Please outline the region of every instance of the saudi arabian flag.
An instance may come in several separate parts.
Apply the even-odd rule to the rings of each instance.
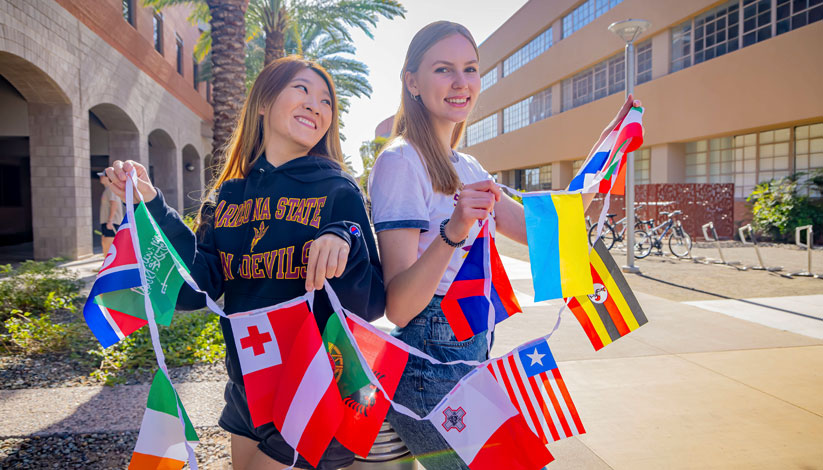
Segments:
[[[363,369],[353,346],[341,324],[338,314],[332,314],[327,323],[323,335],[323,341],[332,359],[334,377],[342,397],[347,397],[370,383],[368,376]]]
[[[142,200],[134,212],[135,225],[144,267],[149,293],[157,324],[166,326],[170,325],[181,286],[185,282],[180,270],[188,271],[182,260],[149,213]],[[95,299],[95,303],[112,310],[147,320],[143,296],[142,287],[135,287],[128,290],[121,290],[98,295]]]
[[[167,376],[162,370],[158,370],[154,378],[148,395],[147,406],[131,461],[128,468],[132,470],[162,469],[177,470],[182,468],[189,456],[186,446],[186,441],[191,448],[198,444],[199,440],[178,396]],[[185,425],[185,432],[178,413],[178,406]]]

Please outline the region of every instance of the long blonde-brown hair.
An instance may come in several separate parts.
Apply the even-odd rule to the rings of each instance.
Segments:
[[[203,205],[215,201],[216,192],[223,183],[230,179],[245,178],[265,151],[265,130],[269,124],[269,110],[280,93],[301,70],[310,69],[319,75],[328,86],[332,105],[331,115],[332,119],[328,130],[318,143],[310,150],[308,154],[324,157],[339,164],[344,169],[339,133],[338,104],[333,80],[326,70],[319,64],[296,55],[291,55],[274,61],[264,68],[254,82],[241,111],[237,124],[227,145],[217,178],[213,180],[206,190]],[[198,226],[204,221],[198,218]]]
[[[458,145],[466,125],[465,120],[456,124],[451,137],[450,148],[446,148],[437,140],[429,114],[421,99],[416,100],[407,87],[405,79],[406,72],[416,73],[421,64],[423,56],[434,44],[445,38],[454,34],[460,34],[470,42],[479,56],[476,44],[470,32],[463,26],[457,23],[446,21],[438,21],[425,26],[414,36],[409,46],[401,73],[402,93],[400,106],[395,116],[392,137],[402,136],[416,147],[427,169],[434,191],[446,194],[454,194],[459,188],[461,183],[455,169],[450,160],[452,150]]]

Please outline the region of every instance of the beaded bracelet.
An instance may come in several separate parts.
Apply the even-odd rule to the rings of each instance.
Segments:
[[[445,227],[448,222],[451,219],[447,218],[441,222],[440,227],[440,235],[443,241],[448,245],[454,248],[458,248],[462,247],[465,243],[467,239],[465,238],[459,242],[454,242],[448,238],[445,232]]]

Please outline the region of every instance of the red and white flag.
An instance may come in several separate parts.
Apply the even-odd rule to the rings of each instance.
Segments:
[[[285,441],[311,464],[316,467],[343,419],[344,409],[340,393],[335,380],[331,358],[324,345],[314,317],[310,314],[293,336],[300,339],[295,342],[288,355],[283,354],[284,362],[280,379],[274,396],[273,420]]]
[[[463,461],[473,470],[488,470],[505,468],[511,470],[537,470],[552,461],[553,457],[537,436],[530,431],[523,417],[511,403],[505,393],[500,389],[490,371],[485,367],[476,369],[463,379],[427,417]]]
[[[243,377],[247,400],[252,422],[255,427],[272,422],[272,410],[274,406],[275,393],[284,369],[283,362],[288,356],[297,337],[298,330],[307,318],[314,319],[304,299],[297,302],[290,302],[280,307],[275,307],[269,311],[246,313],[229,316],[239,361]]]

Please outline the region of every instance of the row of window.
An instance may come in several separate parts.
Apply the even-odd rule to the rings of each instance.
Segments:
[[[587,0],[563,18],[563,33],[562,37],[565,39],[575,32],[605,13],[623,0]]]
[[[495,68],[481,76],[481,92],[498,82],[498,77],[497,68]]]
[[[514,53],[504,60],[503,65],[503,75],[504,77],[509,75],[547,50],[552,46],[553,39],[551,26],[540,34]]]
[[[823,0],[731,0],[707,12],[688,20],[673,28],[671,32],[671,58],[670,71],[674,72],[770,38],[817,21],[823,20]]]
[[[527,98],[504,109],[503,112],[503,133],[511,132],[518,129],[551,116],[552,96],[551,87]]]
[[[465,133],[467,146],[471,146],[498,136],[498,115],[496,113],[487,117],[468,126]]]
[[[612,94],[624,91],[625,87],[625,56],[622,52],[562,81],[563,105],[561,110],[566,111]],[[637,46],[635,50],[636,56],[636,85],[651,80],[652,60],[651,39]]]
[[[162,55],[164,54],[164,18],[161,12],[155,11],[153,15],[153,42],[155,50]],[[135,0],[121,0],[123,18],[131,25],[136,27],[135,4]],[[182,76],[184,76],[184,45],[181,37],[175,33],[176,56],[176,71]],[[199,80],[199,64],[197,60],[193,58],[193,87],[198,90]]]
[[[748,196],[757,183],[787,176],[799,172],[804,173],[800,179],[801,183],[808,178],[808,171],[823,168],[823,123],[807,125],[692,142],[686,144],[686,182],[703,183],[735,183],[735,196],[740,198]]]

